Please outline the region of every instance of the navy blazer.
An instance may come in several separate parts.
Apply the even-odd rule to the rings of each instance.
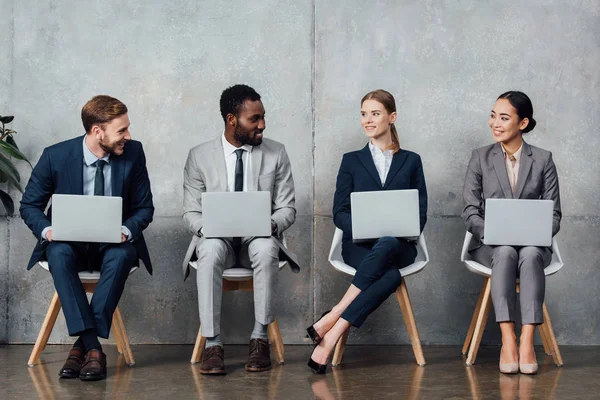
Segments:
[[[38,240],[26,269],[31,269],[39,260],[45,260],[45,248],[48,242],[41,240],[42,231],[51,224],[51,206],[44,215],[47,205],[53,194],[62,194],[83,195],[83,135],[72,139],[58,143],[45,149],[33,170],[21,201],[20,212],[22,218]],[[110,155],[112,196],[123,198],[122,224],[130,230],[138,256],[143,262],[150,274],[152,274],[152,268],[147,247],[142,232],[153,219],[154,209],[145,156],[141,142],[131,140],[125,143],[123,154],[119,156],[114,154]]]
[[[351,202],[350,197],[352,192],[388,190],[418,189],[419,196],[420,228],[422,232],[427,220],[427,192],[421,159],[419,155],[413,152],[401,149],[395,153],[384,185],[381,184],[381,180],[373,160],[368,144],[363,149],[344,154],[338,174],[333,207],[333,216],[334,224],[344,232],[343,242],[352,242]]]

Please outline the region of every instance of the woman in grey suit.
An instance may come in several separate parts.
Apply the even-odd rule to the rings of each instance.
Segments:
[[[553,236],[559,231],[561,215],[558,176],[550,152],[530,145],[523,140],[523,135],[535,127],[532,104],[528,96],[522,92],[510,91],[499,96],[490,115],[489,124],[496,143],[474,150],[467,169],[463,195],[466,204],[462,214],[467,230],[474,235],[469,251],[474,260],[492,268],[491,293],[497,320],[502,334],[502,347],[499,366],[501,372],[535,374],[538,369],[533,345],[535,326],[543,323],[542,305],[544,301],[545,283],[544,268],[550,264],[552,256],[551,248],[546,247],[524,246],[489,246],[483,244],[485,204],[487,198],[544,199],[554,200]],[[518,347],[514,326],[517,303],[516,279],[520,280],[520,306],[523,325]]]

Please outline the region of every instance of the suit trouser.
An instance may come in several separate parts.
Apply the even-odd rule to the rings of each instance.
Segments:
[[[516,286],[517,278],[520,282],[520,304],[522,324],[543,324],[543,305],[545,293],[545,279],[544,268],[549,265],[552,259],[552,253],[549,247],[522,246],[493,246],[483,245],[478,248],[470,251],[473,260],[491,268],[492,272],[491,281],[491,294],[497,322],[515,322],[517,301]]]
[[[108,338],[112,321],[112,317],[121,296],[130,271],[137,259],[137,252],[133,244],[129,242],[117,244],[93,244],[69,242],[58,242],[54,241],[47,244],[46,255],[54,284],[60,300],[70,336],[76,336],[85,330],[95,328],[99,337]],[[96,285],[91,301],[89,303],[78,272],[92,270],[100,270],[100,278]]]
[[[399,269],[407,266],[414,262],[417,252],[415,244],[402,239],[387,236],[374,241],[363,243],[357,243],[347,242],[342,244],[342,255],[345,262],[357,270],[351,283],[362,291],[352,302],[340,316],[357,328],[361,326],[368,316],[384,302],[401,284],[402,279]]]
[[[237,258],[230,238],[201,238],[196,247],[196,253],[198,258],[197,267],[197,280],[199,311],[202,333],[206,337],[211,337],[220,334],[223,274],[225,270],[234,267],[250,268],[253,270],[254,288],[253,292],[255,316],[256,321],[264,325],[270,324],[274,319],[272,306],[274,289],[279,269],[279,247],[273,237],[267,238],[245,238]]]

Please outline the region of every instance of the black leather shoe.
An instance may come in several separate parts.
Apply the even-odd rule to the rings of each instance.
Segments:
[[[70,351],[67,359],[65,363],[59,373],[59,377],[65,379],[73,379],[78,378],[83,364],[85,355],[83,349],[78,348],[74,347]]]
[[[251,339],[249,343],[249,355],[248,360],[245,366],[245,370],[249,372],[260,372],[269,370],[272,366],[270,358],[270,354],[269,341],[262,339]]]
[[[204,375],[225,375],[224,354],[224,349],[220,346],[216,345],[205,348],[202,354],[202,363],[200,369],[200,373]]]
[[[82,367],[79,376],[80,380],[85,381],[94,381],[106,379],[107,372],[106,367],[106,355],[100,350],[96,349],[92,349],[87,352],[85,358],[85,362]]]
[[[307,364],[308,366],[314,374],[326,374],[327,368],[327,364],[322,365],[309,358],[309,360]]]
[[[317,345],[321,342],[322,338],[317,332],[314,328],[314,325],[327,314],[332,310],[329,310],[322,314],[322,316],[315,323],[306,329],[307,332],[310,338],[312,339],[313,345]]]

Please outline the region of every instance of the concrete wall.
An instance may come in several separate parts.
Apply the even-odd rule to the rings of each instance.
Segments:
[[[432,261],[422,273],[406,279],[423,343],[460,344],[464,338],[482,282],[458,261],[464,230],[460,216],[463,178],[471,149],[492,143],[486,120],[495,98],[505,90],[520,89],[532,96],[538,127],[526,137],[530,143],[552,151],[561,178],[564,220],[558,238],[566,267],[547,281],[547,302],[560,344],[600,344],[600,307],[598,303],[600,244],[599,160],[600,40],[600,1],[473,2],[391,1],[335,3],[321,0],[292,2],[272,0],[215,2],[183,0],[166,4],[160,1],[102,2],[0,0],[0,44],[0,114],[14,113],[19,145],[32,160],[37,160],[44,147],[82,133],[79,117],[81,106],[95,94],[104,93],[120,98],[129,106],[133,136],[144,143],[157,214],[146,234],[156,273],[151,277],[141,270],[130,278],[121,306],[132,343],[193,343],[198,327],[196,280],[182,281],[179,270],[189,239],[181,221],[182,171],[188,149],[219,134],[223,130],[217,102],[223,88],[243,81],[261,92],[267,113],[267,136],[287,144],[296,183],[298,218],[288,235],[289,246],[298,253],[304,268],[298,276],[285,269],[280,275],[277,300],[278,320],[286,343],[308,343],[303,328],[341,297],[350,280],[328,266],[327,255],[333,232],[331,208],[336,174],[342,154],[367,143],[359,125],[359,100],[367,91],[381,87],[393,92],[398,102],[398,127],[402,146],[422,154],[429,193],[429,220],[425,232]],[[31,343],[35,340],[53,290],[50,275],[40,269],[24,270],[35,240],[18,217],[0,219],[0,342]],[[391,298],[349,339],[353,343],[409,343],[398,305]],[[227,293],[223,305],[225,341],[245,344],[252,325],[252,298],[250,293]],[[70,342],[61,316],[51,337],[51,342]],[[483,342],[498,343],[498,328],[490,322]],[[26,180],[31,170],[21,163],[20,170]]]

